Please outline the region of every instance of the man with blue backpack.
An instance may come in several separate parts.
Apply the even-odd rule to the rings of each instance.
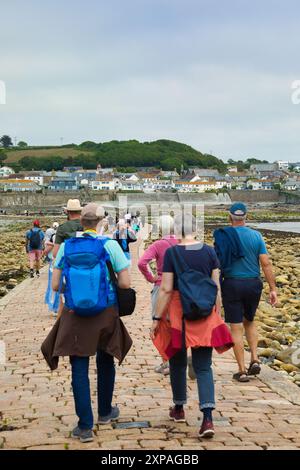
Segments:
[[[54,291],[64,290],[65,306],[62,313],[42,346],[44,356],[52,369],[56,369],[59,356],[70,356],[72,371],[72,384],[76,413],[79,419],[78,424],[72,431],[72,437],[84,442],[91,442],[93,438],[93,418],[88,371],[89,367],[89,357],[96,354],[98,390],[98,424],[107,424],[118,419],[120,412],[118,407],[112,405],[115,377],[114,356],[121,364],[133,343],[121,320],[118,308],[118,291],[130,291],[129,262],[116,241],[97,235],[96,227],[104,217],[104,209],[93,202],[82,208],[81,221],[84,232],[78,237],[70,238],[60,245],[55,263],[52,286]],[[48,349],[50,340],[52,347],[50,361]]]
[[[34,279],[34,267],[36,267],[36,276],[39,277],[40,275],[40,261],[42,257],[43,249],[44,232],[41,229],[39,220],[35,220],[31,229],[26,232],[26,251],[28,255],[30,267],[30,277]]]

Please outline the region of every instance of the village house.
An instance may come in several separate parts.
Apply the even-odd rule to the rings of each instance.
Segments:
[[[177,181],[175,182],[174,183],[174,189],[175,189],[179,192],[203,192],[211,190],[216,190],[216,182],[214,181],[209,181],[205,182],[201,181],[192,182],[184,181]]]
[[[283,187],[285,190],[292,191],[300,190],[300,181],[295,179],[289,179],[284,183]]]
[[[119,189],[119,180],[117,179],[107,175],[106,177],[104,176],[100,177],[98,176],[97,180],[91,182],[91,186],[92,190],[99,191],[114,191]]]
[[[0,190],[5,192],[10,191],[17,192],[21,192],[28,191],[35,192],[40,189],[39,185],[36,182],[23,179],[1,179],[0,182]]]
[[[69,176],[65,176],[61,177],[57,176],[53,177],[48,187],[49,190],[54,191],[77,191],[79,188],[79,184],[75,177]]]
[[[5,178],[9,176],[14,174],[16,172],[13,169],[7,166],[4,166],[0,168],[0,178]]]

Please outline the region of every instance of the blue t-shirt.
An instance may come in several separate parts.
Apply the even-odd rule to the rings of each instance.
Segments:
[[[37,227],[33,227],[33,228],[27,231],[26,234],[27,244],[29,252],[30,251],[38,250],[42,250],[43,249],[43,245],[44,233],[41,229]],[[34,249],[30,247],[30,242],[31,232],[39,232],[40,236],[40,243],[38,248],[34,248]]]
[[[245,256],[233,262],[230,268],[226,269],[224,273],[224,278],[256,278],[260,276],[260,269],[259,256],[262,254],[268,254],[264,240],[260,232],[257,231],[248,227],[240,226],[242,227],[234,227],[237,231],[240,239]]]
[[[211,277],[213,270],[221,268],[214,248],[202,243],[196,243],[198,244],[186,245],[177,245],[183,259],[188,266],[193,269],[200,272],[209,277]],[[174,290],[178,290],[178,286],[177,277],[174,266],[172,256],[171,250],[174,250],[174,246],[167,249],[164,257],[163,272],[172,273],[174,274],[174,284],[173,286]]]
[[[114,240],[108,240],[104,246],[105,249],[109,255],[113,268],[114,272],[118,273],[119,272],[129,267],[130,263],[123,252],[118,243]],[[109,271],[106,266],[107,278],[109,282],[109,287],[110,291],[108,304],[109,306],[117,304],[117,299],[114,285],[113,284],[110,279]],[[63,263],[64,251],[65,243],[62,243],[57,254],[54,267],[58,269],[63,269]],[[87,231],[92,237],[97,237],[97,233]]]

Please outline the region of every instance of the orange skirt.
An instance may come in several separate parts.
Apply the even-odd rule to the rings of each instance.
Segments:
[[[229,329],[214,307],[212,314],[207,317],[200,320],[192,321],[185,321],[185,340],[186,348],[209,347],[215,348],[218,353],[222,353],[233,347],[233,341]],[[159,353],[165,361],[169,359],[182,349],[182,307],[179,292],[174,291],[167,311],[163,316],[159,324],[158,331],[153,342]]]

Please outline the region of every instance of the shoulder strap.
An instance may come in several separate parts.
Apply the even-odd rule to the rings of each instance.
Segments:
[[[177,276],[184,272],[188,270],[189,270],[189,266],[187,264],[184,260],[179,250],[178,246],[174,246],[170,251],[174,266]]]
[[[110,275],[111,282],[115,285],[119,284],[118,283],[116,275],[113,269],[113,268],[112,264],[110,260],[108,260],[107,262],[106,260],[106,264]]]

